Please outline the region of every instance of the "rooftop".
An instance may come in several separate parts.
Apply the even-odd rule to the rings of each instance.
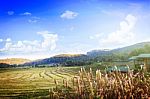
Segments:
[[[137,56],[132,56],[132,57],[128,59],[130,60],[134,60],[142,58],[150,58],[150,54],[141,54]]]

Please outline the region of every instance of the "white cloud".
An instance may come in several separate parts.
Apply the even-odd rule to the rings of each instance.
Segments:
[[[56,34],[49,34],[49,32],[47,31],[41,31],[43,32],[38,32],[38,34],[42,35],[42,36],[44,39],[42,43],[41,42],[41,46],[43,49],[47,49],[50,50],[48,49],[53,50],[56,48],[56,42],[58,39],[58,35]]]
[[[33,14],[29,12],[25,12],[25,13],[20,14],[26,16],[31,16]]]
[[[33,17],[27,21],[30,23],[36,23],[41,19],[38,17]]]
[[[95,34],[91,36],[88,37],[91,39],[101,39],[99,38],[103,37],[104,34],[102,33],[99,33]]]
[[[136,17],[130,14],[128,14],[125,19],[124,21],[120,22],[120,24],[119,29],[114,32],[110,33],[105,37],[102,38],[101,35],[92,36],[91,39],[99,39],[99,43],[100,43],[102,47],[108,47],[106,48],[114,47],[118,47],[127,45],[133,43],[135,40],[135,35],[136,37],[135,33],[132,32],[132,30],[134,27],[136,23],[137,19]]]
[[[3,42],[3,39],[0,39],[0,42]]]
[[[78,16],[78,13],[76,12],[70,11],[68,10],[64,12],[60,17],[64,19],[73,19]]]
[[[41,31],[43,32],[38,32],[38,34],[40,34],[43,38],[43,40],[41,41],[36,40],[30,41],[26,40],[22,41],[17,41],[15,44],[9,37],[6,41],[8,42],[6,42],[4,47],[0,49],[1,52],[5,52],[7,54],[28,54],[37,52],[46,53],[44,52],[49,52],[55,49],[56,47],[56,43],[58,39],[58,35],[56,34],[52,34],[47,31]]]
[[[6,42],[10,42],[11,40],[11,38],[7,38],[6,41]]]
[[[14,13],[14,11],[8,11],[7,14],[9,15],[13,15]]]
[[[68,42],[67,47],[64,48],[64,46],[60,45],[57,51],[57,55],[58,53],[61,54],[63,53],[68,54],[86,54],[86,51],[87,49],[90,50],[90,45],[88,44],[83,43],[79,42],[71,42],[73,43],[69,43]]]

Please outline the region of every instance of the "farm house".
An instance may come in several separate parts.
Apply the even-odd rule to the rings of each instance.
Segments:
[[[150,54],[139,54],[141,55],[131,57],[131,58],[128,59],[131,60],[136,68],[138,68],[139,67],[144,69],[144,70],[149,72],[150,70]]]

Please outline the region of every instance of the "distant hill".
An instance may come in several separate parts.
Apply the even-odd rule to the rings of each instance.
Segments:
[[[134,50],[142,48],[143,48],[144,50],[146,45],[150,46],[150,42],[141,42],[143,43],[139,43],[132,45],[124,47],[111,50],[106,49],[102,50],[93,50],[86,53],[88,54],[62,54],[56,55],[52,57],[44,59],[34,61],[25,63],[24,65],[43,65],[50,64],[48,65],[53,64],[51,65],[56,64],[60,64],[69,66],[85,64],[89,64],[92,61],[102,61],[119,60],[129,60],[127,59],[131,56],[129,56],[131,52],[134,52]],[[149,48],[146,49],[150,50]]]
[[[24,65],[45,65],[49,64],[50,65],[59,64],[68,65],[73,64],[74,65],[78,65],[83,64],[81,63],[89,60],[89,57],[87,55],[81,54],[59,54],[61,55],[56,55],[52,57],[44,59],[34,61],[25,63]]]
[[[127,52],[125,53],[129,53],[136,49],[142,48],[147,45],[150,46],[150,42],[141,42],[143,43],[139,43],[132,45],[120,48],[118,48],[111,51],[113,52],[122,53]]]
[[[53,56],[54,57],[76,57],[84,55],[85,54],[61,54]]]
[[[89,52],[87,52],[87,55],[94,58],[95,57],[99,56],[103,56],[112,54],[112,51],[107,49],[102,49],[104,50],[100,49],[102,50],[93,50]]]
[[[119,54],[123,53],[127,53],[128,54],[135,50],[136,49],[143,48],[145,48],[143,47],[147,45],[150,46],[150,42],[141,42],[143,43],[139,43],[132,45],[124,47],[111,50],[106,49],[102,50],[93,50],[89,52],[87,52],[87,55],[93,57],[103,56],[108,55],[119,53]]]
[[[129,57],[140,54],[141,53],[150,53],[150,42],[141,42],[143,43],[139,43],[132,45],[124,47],[111,50],[108,49],[94,50],[87,52],[87,54],[63,54],[55,55],[55,56],[43,59],[41,59],[33,61],[29,60],[30,59],[16,58],[4,59],[0,59],[0,64],[4,66],[8,64],[9,65],[18,64],[22,64],[24,66],[37,66],[48,65],[52,66],[59,65],[71,66],[80,65],[85,65],[89,64],[93,62],[102,61],[109,61],[128,60]]]
[[[0,63],[11,64],[9,65],[16,64],[23,64],[27,62],[30,62],[32,60],[20,58],[9,58],[7,59],[0,59]]]

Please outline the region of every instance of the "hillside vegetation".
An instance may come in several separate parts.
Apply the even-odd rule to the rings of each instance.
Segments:
[[[84,55],[82,54],[61,54],[53,56],[54,57],[76,57]]]
[[[39,65],[52,64],[52,65],[54,64],[66,66],[76,66],[87,65],[91,64],[95,62],[104,62],[121,61],[128,61],[128,60],[130,57],[144,53],[150,53],[150,42],[142,42],[144,43],[140,43],[125,47],[121,48],[119,48],[111,50],[106,49],[102,50],[95,50],[88,52],[86,53],[88,54],[62,54],[54,56],[49,58],[38,60],[31,62],[26,63],[23,65],[37,65],[35,66]]]

